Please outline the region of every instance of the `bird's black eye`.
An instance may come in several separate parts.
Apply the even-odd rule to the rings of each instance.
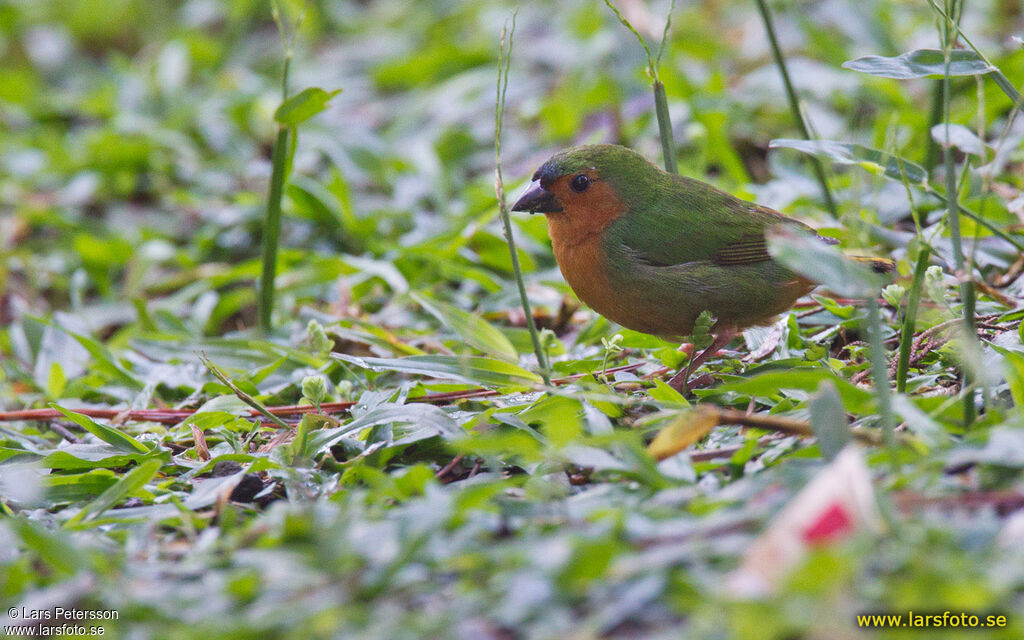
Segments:
[[[584,192],[590,185],[590,178],[584,174],[579,174],[573,178],[570,185],[574,192],[580,193]]]

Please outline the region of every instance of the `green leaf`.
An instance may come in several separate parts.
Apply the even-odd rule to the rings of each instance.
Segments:
[[[935,49],[918,49],[894,57],[866,56],[842,63],[844,68],[875,76],[896,79],[907,79],[927,77],[942,77],[946,72],[946,65],[943,51]],[[952,50],[948,72],[950,76],[961,76],[982,75],[997,70],[986,62],[972,50]]]
[[[24,518],[10,518],[6,520],[17,534],[26,548],[36,553],[42,561],[46,563],[59,574],[71,574],[78,570],[82,565],[85,556],[77,552],[71,540],[63,533],[59,531],[48,531],[43,525]]]
[[[515,348],[503,333],[488,323],[481,317],[458,308],[414,293],[412,297],[430,313],[446,326],[464,339],[468,344],[482,352],[494,355],[513,362],[518,362],[519,355]]]
[[[822,284],[842,296],[853,298],[868,298],[877,294],[882,285],[881,279],[868,268],[843,256],[839,251],[809,233],[800,231],[790,225],[778,225],[768,230],[767,236],[769,253],[785,266],[815,282]]]
[[[323,429],[324,426],[331,424],[331,420],[326,416],[311,413],[303,415],[296,430],[295,439],[288,445],[286,450],[292,454],[290,463],[294,466],[298,466],[304,461],[311,458],[317,452],[308,447],[310,434],[315,431]]]
[[[55,403],[50,403],[49,406],[57,410],[66,417],[91,433],[101,440],[121,451],[129,453],[149,453],[150,449],[129,435],[111,426],[105,425],[97,422],[87,416],[68,410]]]
[[[247,404],[235,394],[215,396],[196,409],[190,418],[198,417],[204,414],[213,413],[220,413],[227,414],[238,417],[249,417],[252,411],[252,407]]]
[[[83,346],[97,362],[97,368],[113,378],[130,387],[142,390],[146,385],[119,364],[106,346],[84,335],[68,332],[71,336]]]
[[[932,448],[944,445],[950,441],[950,436],[940,423],[936,422],[932,417],[918,406],[911,397],[903,394],[894,394],[892,403],[894,412],[900,416],[908,428],[927,446]]]
[[[774,139],[769,143],[769,148],[788,148],[829,160],[837,164],[858,166],[871,173],[901,182],[904,176],[909,183],[922,187],[927,187],[927,171],[919,165],[883,151],[856,144],[825,140]]]
[[[409,289],[409,285],[404,275],[396,268],[392,262],[385,260],[375,260],[370,258],[353,256],[345,256],[344,263],[365,277],[370,276],[376,276],[384,280],[395,293],[406,293]]]
[[[119,449],[104,443],[75,443],[63,445],[61,449],[48,453],[39,463],[42,468],[69,470],[124,467],[144,459],[149,455],[135,452],[129,453],[124,453]],[[167,452],[168,459],[170,454]]]
[[[108,469],[96,469],[84,473],[70,474],[51,474],[44,477],[41,483],[46,501],[52,504],[67,503],[94,499],[105,491],[118,481],[118,476]]]
[[[303,397],[308,400],[316,407],[323,403],[328,396],[327,380],[320,374],[304,377],[301,382],[301,388]]]
[[[648,394],[661,405],[668,408],[685,407],[691,406],[685,397],[675,389],[671,387],[664,381],[660,379],[654,379],[654,387],[647,390]]]
[[[528,408],[518,414],[521,421],[528,425],[537,425],[542,433],[551,444],[557,447],[561,447],[581,437],[584,432],[585,424],[583,406],[578,399],[561,396],[547,396],[540,399]]]
[[[948,124],[949,145],[959,149],[963,152],[985,158],[986,145],[976,134],[964,125],[956,124]],[[945,146],[947,142],[947,125],[941,122],[931,128],[930,133],[933,140],[941,146]]]
[[[690,341],[693,344],[694,354],[710,346],[713,342],[712,329],[715,322],[711,313],[707,310],[703,310],[696,320]]]
[[[866,413],[872,411],[874,402],[873,393],[862,389],[826,370],[814,368],[803,368],[784,371],[774,370],[744,380],[723,384],[716,388],[718,392],[732,392],[755,397],[768,398],[779,394],[782,389],[800,390],[810,392],[817,390],[823,381],[829,381],[834,385],[847,410],[854,413]]]
[[[160,460],[148,460],[126,474],[117,482],[83,508],[64,525],[70,527],[95,518],[118,503],[125,497],[137,491],[151,481],[163,464]]]
[[[594,540],[581,539],[576,542],[570,559],[558,574],[557,579],[562,588],[571,593],[584,593],[589,586],[603,577],[611,564],[615,555],[621,551],[621,547],[613,539],[606,538]]]
[[[992,348],[1004,357],[1004,368],[1006,377],[1014,404],[1020,412],[1024,413],[1024,353],[1000,347],[993,344]]]
[[[337,353],[331,356],[357,366],[375,371],[395,371],[413,374],[425,375],[440,379],[453,380],[475,384],[503,387],[531,387],[542,382],[540,376],[511,363],[486,357],[429,355],[394,358],[359,357]]]
[[[826,380],[820,385],[817,393],[809,399],[808,404],[811,417],[811,426],[817,439],[819,448],[826,459],[832,461],[850,440],[850,432],[846,422],[846,414],[840,397],[835,385],[830,381]]]
[[[50,365],[47,382],[46,393],[51,398],[60,398],[63,394],[66,387],[66,378],[62,367],[59,362],[53,361]]]
[[[330,92],[315,87],[305,89],[284,101],[275,112],[274,120],[286,126],[294,127],[306,121],[324,110],[331,99],[342,90],[340,89]]]
[[[433,405],[425,404],[411,404],[405,405],[383,404],[339,427],[314,431],[310,432],[301,453],[309,458],[335,444],[345,436],[360,430],[386,424],[412,424],[418,429],[429,429],[440,435],[450,438],[456,436],[464,436],[465,432],[445,411]]]
[[[820,303],[825,310],[842,319],[850,319],[856,314],[856,307],[852,305],[841,305],[831,298],[815,294],[811,296],[815,301]]]

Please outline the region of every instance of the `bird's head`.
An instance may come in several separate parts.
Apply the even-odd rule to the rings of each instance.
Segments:
[[[578,226],[593,226],[606,223],[627,211],[628,194],[639,187],[652,173],[657,174],[660,170],[639,154],[625,147],[605,144],[572,147],[555,154],[537,170],[528,189],[512,207],[513,211],[541,212],[548,215],[549,221],[566,218],[565,222]]]

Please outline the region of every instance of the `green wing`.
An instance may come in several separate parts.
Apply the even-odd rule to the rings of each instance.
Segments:
[[[751,264],[770,260],[765,237],[766,229],[778,224],[791,224],[810,230],[806,225],[772,210],[740,199],[702,182],[679,176],[662,174],[656,184],[648,186],[646,198],[630,198],[628,202],[643,202],[644,206],[636,207],[615,221],[608,230],[607,241],[623,244],[632,255],[653,266],[667,266],[699,261],[706,261],[723,266]]]

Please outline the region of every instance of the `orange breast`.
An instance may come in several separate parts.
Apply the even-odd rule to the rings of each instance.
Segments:
[[[566,242],[553,233],[552,238],[553,250],[563,276],[581,301],[601,313],[614,305],[614,297],[605,266],[605,257],[600,246],[600,237],[595,235],[578,242]]]
[[[602,315],[625,326],[631,325],[625,313],[629,311],[619,292],[612,287],[602,240],[607,227],[628,209],[609,185],[587,171],[594,181],[584,194],[575,194],[565,184],[566,178],[560,178],[552,187],[563,207],[563,212],[546,214],[554,254],[565,279],[581,301]]]
[[[632,316],[621,291],[617,290],[611,285],[605,253],[601,246],[601,234],[594,234],[582,237],[569,235],[565,236],[558,232],[554,216],[549,216],[549,230],[551,234],[553,251],[563,276],[580,300],[595,311],[613,321],[626,326],[634,325]]]

